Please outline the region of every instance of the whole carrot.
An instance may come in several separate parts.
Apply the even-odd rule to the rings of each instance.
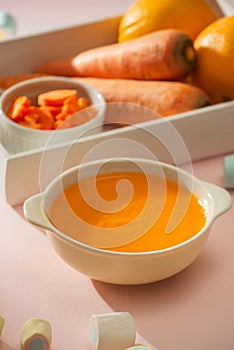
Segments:
[[[26,73],[24,74],[12,75],[8,75],[4,77],[0,77],[0,88],[5,89],[6,89],[11,86],[19,82],[30,79],[34,78],[43,77],[41,76],[46,76],[46,74],[36,73]]]
[[[100,91],[104,97],[107,104],[106,123],[133,124],[144,121],[154,119],[161,116],[165,117],[203,107],[209,105],[210,103],[209,97],[200,89],[190,84],[180,82],[158,81],[144,81],[128,79],[113,79],[93,78],[75,78],[91,85]],[[143,109],[136,108],[139,106],[147,107],[148,111],[147,113],[142,113]],[[128,103],[130,109],[132,109],[133,113],[124,113],[128,111]],[[114,102],[121,102],[124,104],[117,104]],[[136,105],[136,107],[132,106],[130,104]]]
[[[106,115],[106,121],[109,123],[113,123],[114,119],[124,124],[134,122],[126,119],[126,117],[117,113],[117,109],[115,109],[117,115],[115,116],[112,109],[112,113],[110,113],[111,107],[109,103],[121,102],[125,103],[134,104],[148,108],[154,112],[151,114],[144,115],[144,120],[142,115],[139,116],[138,121],[142,121],[149,119],[155,118],[159,112],[162,116],[170,116],[175,114],[184,112],[203,107],[210,104],[210,99],[201,89],[189,84],[180,82],[158,81],[149,81],[126,79],[110,79],[86,77],[74,78],[87,83],[98,89],[102,94],[108,104],[108,108],[109,112]],[[0,79],[0,87],[7,88],[20,81],[29,79],[33,77],[31,74],[8,76],[4,78]],[[133,121],[137,122],[136,117]]]
[[[151,80],[177,80],[189,74],[196,67],[196,55],[192,41],[187,34],[179,30],[172,29],[158,31],[121,43],[116,43],[91,49],[83,52],[69,59],[52,61],[38,68],[37,72],[41,73],[68,76],[87,76],[103,78],[121,78]]]

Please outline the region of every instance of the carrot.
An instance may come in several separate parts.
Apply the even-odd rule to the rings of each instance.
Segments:
[[[41,93],[38,97],[38,104],[42,106],[48,106],[46,105],[53,106],[62,106],[65,100],[71,97],[75,97],[77,100],[78,98],[77,90],[73,89],[60,89],[58,90],[54,90],[43,93]]]
[[[196,87],[182,82],[156,81],[141,81],[126,79],[112,79],[90,78],[75,78],[81,81],[88,83],[100,91],[104,97],[107,104],[107,112],[105,117],[106,123],[132,124],[156,118],[159,116],[157,113],[164,117],[188,111],[211,104],[209,98],[203,91]],[[146,113],[142,113],[142,109],[136,106],[142,106],[151,109]],[[129,108],[133,110],[133,113],[125,113],[124,111],[129,112]],[[136,104],[135,109],[132,105],[127,106],[126,104]],[[116,102],[123,102],[122,106],[115,103]]]
[[[46,74],[36,73],[27,73],[29,74],[14,75],[10,76],[0,77],[0,88],[5,89],[6,89],[15,84],[22,81],[34,78],[42,77],[43,76],[47,76]]]
[[[61,119],[57,120],[57,126],[60,129],[68,128],[80,125],[89,121],[94,118],[97,112],[95,106],[88,106],[90,107],[80,110],[79,114],[74,114],[67,118],[66,117],[64,121],[61,125]]]
[[[18,96],[11,104],[7,114],[10,119],[23,126],[35,129],[44,130],[52,130],[58,128],[65,128],[76,126],[88,121],[96,115],[97,111],[94,107],[91,112],[88,111],[92,108],[88,108],[86,113],[82,113],[73,118],[71,118],[75,113],[82,110],[86,111],[86,107],[90,107],[87,100],[83,97],[78,97],[77,90],[69,89],[61,89],[59,90],[53,90],[39,94],[37,98],[38,104],[37,106],[32,105],[30,99],[25,96]],[[62,124],[70,118],[73,119],[68,123]]]
[[[49,111],[54,118],[62,111],[62,106],[50,106],[46,105],[48,106],[41,106],[42,111],[43,110],[45,110]]]
[[[99,47],[85,51],[67,60],[59,60],[50,62],[38,68],[36,73],[70,76],[80,76],[106,78],[121,78],[132,79],[155,80],[177,80],[189,74],[196,67],[196,55],[192,41],[185,32],[174,29],[167,29],[153,32],[127,42],[117,43]]]
[[[31,127],[46,130],[50,130],[52,129],[54,120],[52,115],[49,111],[36,106],[32,106],[28,108],[25,118],[24,118],[26,123],[30,125],[27,126]]]
[[[128,79],[106,79],[86,77],[75,78],[75,79],[88,83],[98,89],[103,95],[107,103],[110,102],[121,102],[132,103],[149,108],[154,112],[152,116],[139,117],[136,122],[154,118],[156,116],[155,111],[159,113],[163,116],[170,116],[179,113],[188,111],[211,104],[207,95],[200,89],[192,85],[183,82],[151,81],[140,81]],[[5,78],[5,81],[13,84],[31,77],[31,74],[27,75],[17,75]],[[61,111],[61,107],[47,106],[47,107],[55,118]],[[106,115],[106,122],[111,123],[115,117],[110,115],[110,106],[108,106],[109,111]],[[78,100],[78,105],[83,99],[83,108],[87,107],[87,101],[81,96]],[[122,116],[122,123],[125,124],[132,121],[129,121]],[[117,118],[120,124],[120,115]],[[57,125],[61,124],[57,121]]]
[[[15,98],[8,112],[8,116],[13,120],[16,122],[21,121],[23,120],[25,115],[27,111],[27,107],[30,106],[31,102],[26,96],[20,96],[16,98]]]

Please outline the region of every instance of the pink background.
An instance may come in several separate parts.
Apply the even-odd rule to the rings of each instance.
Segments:
[[[93,281],[77,272],[63,262],[50,245],[46,237],[42,232],[25,221],[22,214],[22,206],[12,208],[0,198],[0,315],[5,317],[6,322],[0,343],[0,350],[19,349],[20,332],[24,322],[33,317],[44,318],[51,322],[53,331],[52,350],[91,349],[89,337],[89,322],[91,314],[118,311],[129,311],[133,315],[138,333],[137,340],[159,350],[234,350],[234,280],[233,276],[234,258],[233,250],[234,242],[234,208],[216,220],[212,228],[210,237],[202,253],[192,265],[180,274],[160,282],[143,286],[116,286]],[[110,3],[106,0],[93,1],[67,0],[63,2],[45,1],[35,2],[27,0],[2,0],[0,10],[9,11],[17,18],[19,36],[82,23],[120,14],[131,4],[133,0],[119,0]],[[194,173],[202,179],[223,186],[223,155],[194,163]],[[234,192],[230,192],[234,198]]]

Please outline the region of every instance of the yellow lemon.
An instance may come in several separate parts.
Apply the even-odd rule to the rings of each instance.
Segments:
[[[214,0],[210,0],[210,4],[205,0],[138,0],[134,3],[133,3],[122,17],[119,26],[118,41],[121,42],[132,39],[156,30],[172,28],[183,30],[190,36],[193,41],[201,30],[213,21],[217,20],[220,15],[220,10],[217,4]]]
[[[194,42],[194,46],[197,53],[197,68],[193,77],[193,82],[207,93],[213,103],[217,103],[228,100],[234,100],[234,15],[231,16],[223,17],[206,27],[198,36]]]

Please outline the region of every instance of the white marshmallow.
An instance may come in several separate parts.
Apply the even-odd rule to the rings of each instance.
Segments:
[[[136,335],[136,331],[133,318],[130,313],[126,312],[113,312],[115,313],[101,314],[96,314],[92,315],[91,320],[90,328],[91,336],[91,341],[92,345],[95,350],[124,350],[131,347],[135,344]]]
[[[33,319],[28,320],[23,326],[21,333],[21,350],[49,350],[51,345],[52,331],[51,325],[50,325],[49,321],[42,319],[33,318]]]

